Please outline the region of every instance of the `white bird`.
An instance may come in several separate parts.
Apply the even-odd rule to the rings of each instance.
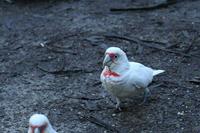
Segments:
[[[144,99],[142,103],[144,103],[146,100],[147,95],[150,93],[148,86],[152,81],[154,76],[164,72],[164,70],[155,70],[151,68],[147,67],[142,64],[135,62],[129,62],[129,61],[124,51],[117,47],[111,47],[107,49],[105,53],[105,57],[103,63],[104,69],[102,72],[100,77],[102,84],[103,87],[116,97],[117,105],[116,103],[116,108],[120,110],[120,100],[124,98],[131,97],[133,97],[138,91],[143,90],[144,92]]]
[[[31,116],[29,120],[29,126],[28,133],[57,133],[52,127],[48,119],[45,115],[41,114],[35,114]]]

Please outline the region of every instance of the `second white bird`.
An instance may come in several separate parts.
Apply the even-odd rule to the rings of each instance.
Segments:
[[[116,108],[120,109],[119,104],[120,106],[120,100],[124,98],[130,97],[135,95],[136,91],[139,90],[143,89],[145,93],[144,100],[145,103],[147,95],[149,92],[148,86],[152,81],[154,76],[164,72],[164,70],[155,70],[151,68],[147,67],[142,64],[135,62],[129,62],[129,61],[124,51],[117,47],[111,47],[107,49],[105,53],[105,57],[103,63],[104,69],[101,74],[101,80],[103,87],[109,91],[109,92],[115,96],[117,101]]]

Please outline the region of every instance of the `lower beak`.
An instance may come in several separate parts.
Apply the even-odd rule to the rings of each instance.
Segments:
[[[112,61],[109,55],[106,55],[103,61],[103,67],[108,66],[110,66],[112,63]]]

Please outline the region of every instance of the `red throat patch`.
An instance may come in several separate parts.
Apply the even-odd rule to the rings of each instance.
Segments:
[[[109,70],[107,70],[102,74],[106,77],[111,77],[109,76],[115,77],[119,77],[120,75],[116,73]]]

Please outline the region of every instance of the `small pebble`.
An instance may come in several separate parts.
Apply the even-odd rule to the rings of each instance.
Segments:
[[[117,116],[115,115],[117,114],[112,114],[113,117]]]
[[[182,112],[178,112],[177,115],[182,115],[183,116],[184,115],[184,111],[180,111]]]
[[[78,112],[79,116],[81,113],[82,112]]]
[[[44,47],[44,43],[40,43],[40,46]]]

